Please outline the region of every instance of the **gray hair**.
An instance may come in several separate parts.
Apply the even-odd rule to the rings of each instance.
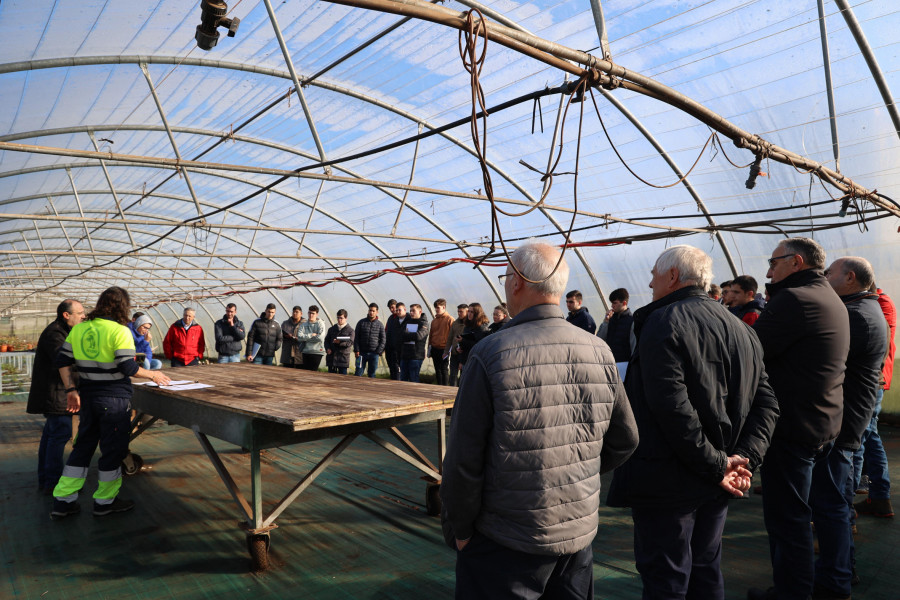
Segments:
[[[564,258],[560,259],[560,253],[554,246],[531,239],[520,246],[512,253],[510,260],[524,277],[533,281],[540,281],[540,283],[526,283],[530,288],[544,296],[560,297],[565,289],[569,276],[569,268]]]
[[[712,280],[712,258],[701,250],[690,245],[676,245],[664,251],[657,259],[655,265],[657,272],[667,271],[675,267],[679,273],[679,282],[687,284],[691,284],[701,287],[704,291],[708,291]]]
[[[183,315],[186,315],[187,313],[191,313],[195,314],[196,313],[195,309],[190,307],[186,307],[183,311]]]
[[[784,248],[785,253],[800,255],[807,266],[818,269],[824,269],[826,261],[826,254],[821,245],[811,238],[799,237],[794,238],[788,238],[780,242],[780,246]]]
[[[867,290],[874,284],[875,279],[874,270],[868,260],[861,257],[851,256],[841,258],[841,266],[845,275],[850,272],[853,272],[860,287]]]

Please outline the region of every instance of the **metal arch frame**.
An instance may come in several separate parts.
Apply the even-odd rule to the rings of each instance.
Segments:
[[[238,266],[230,260],[222,258],[223,262],[230,264],[234,269],[249,276],[248,279],[255,281],[261,285],[266,285],[263,281],[248,271]],[[219,233],[218,235],[232,242],[245,247],[252,252],[252,249],[249,245],[237,238],[229,235],[226,233]],[[257,252],[259,257],[270,261],[280,269],[286,272],[293,272],[293,270],[289,269],[278,261],[267,257]],[[164,197],[170,199],[187,202],[190,200],[182,196],[178,196],[173,194],[152,194],[157,197]],[[319,303],[324,309],[325,305],[313,290],[307,289],[307,290],[317,303]],[[321,256],[321,254],[313,248],[307,246],[310,250],[319,255],[321,259],[337,270],[337,268],[325,257]],[[289,312],[286,306],[280,298],[275,294],[270,292],[270,294],[282,307],[287,312]],[[208,272],[208,268],[204,268],[191,263],[192,267],[199,271]],[[357,291],[365,303],[368,303],[368,301],[358,288],[358,286],[352,286],[357,289]],[[176,287],[189,296],[190,292],[181,286],[176,285]],[[103,194],[104,192],[91,190],[84,193],[93,194]],[[246,216],[237,212],[233,213],[243,218],[249,220],[253,220]],[[65,192],[57,192],[52,195],[60,196],[69,195]],[[109,239],[105,240],[114,243],[124,243],[120,240]],[[141,234],[152,235],[149,231],[138,230]],[[201,249],[190,243],[190,246],[199,250]],[[192,278],[187,278],[196,284],[197,282]],[[278,232],[281,233],[290,239],[293,239],[282,232]],[[47,226],[47,230],[51,230],[51,226]],[[144,213],[136,213],[140,215]],[[172,269],[174,273],[176,269]],[[161,290],[163,288],[157,288]],[[250,306],[248,301],[247,304]],[[253,310],[251,305],[251,310]]]
[[[99,56],[58,59],[48,59],[0,64],[0,74],[24,70],[91,65],[124,64],[143,62],[150,64],[175,64],[250,72],[289,80],[290,75],[281,70],[216,60],[153,56],[117,56],[111,57]],[[318,81],[314,81],[309,84],[366,102],[387,110],[430,129],[436,128],[425,120],[399,108],[344,87]],[[532,203],[537,203],[536,199],[529,193],[511,176],[491,161],[486,161],[487,165],[506,180]],[[475,157],[475,151],[447,132],[441,132],[440,135]],[[585,269],[590,273],[591,269],[581,254],[577,253]],[[499,293],[486,275],[494,294],[500,299]],[[559,225],[549,218],[559,232],[563,232]],[[541,213],[548,216],[547,212],[541,207]],[[424,301],[426,296],[420,292]]]
[[[0,141],[10,141],[30,138],[81,132],[88,129],[87,125],[26,132],[4,136],[0,136]],[[237,140],[293,154],[309,159],[316,160],[312,154],[291,147],[249,136],[235,134],[231,137]],[[408,205],[409,210],[427,222],[437,231],[445,236],[449,242],[453,242],[469,259],[473,256],[466,248],[459,245],[457,240],[443,226],[413,205]],[[159,126],[145,125],[124,125],[120,126],[106,125],[90,127],[95,130],[114,129],[126,129],[138,131],[163,131]],[[222,132],[197,128],[173,127],[172,131],[212,137],[221,137]],[[368,241],[369,235],[339,220],[328,212],[319,209],[313,204],[300,202],[344,226],[350,231],[356,233]],[[478,265],[477,269],[499,302],[503,299],[493,280],[482,267]],[[397,202],[402,204],[402,198],[389,189],[375,185],[374,187]],[[338,164],[334,168],[358,179],[364,179],[361,175],[353,170]],[[405,236],[391,235],[398,239],[412,239]],[[69,166],[88,167],[92,165],[73,164]],[[431,306],[423,295],[423,299],[431,310]],[[423,126],[424,121],[418,123]],[[298,200],[288,195],[291,199]]]
[[[116,208],[121,218],[124,218],[124,214],[113,182],[106,165],[106,161],[101,159],[99,162],[100,167],[102,170],[109,186],[111,194],[114,200]],[[95,151],[99,152],[100,148],[94,136],[93,131],[88,130],[87,132]],[[133,236],[129,228],[125,227],[133,249],[137,246]]]

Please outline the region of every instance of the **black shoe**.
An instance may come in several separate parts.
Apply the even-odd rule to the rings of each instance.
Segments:
[[[774,587],[771,587],[765,590],[757,588],[749,588],[747,595],[747,600],[775,600],[776,596]]]
[[[111,504],[100,504],[95,501],[93,511],[94,516],[105,516],[114,513],[125,512],[133,509],[135,505],[134,501],[121,499],[117,497]]]
[[[851,576],[851,586],[855,586],[859,584],[861,580],[855,568],[856,567],[852,567]]]
[[[50,516],[52,520],[60,520],[70,515],[73,515],[79,513],[81,509],[80,505],[76,502],[65,502],[60,500],[54,499],[53,506]]]
[[[813,591],[812,600],[851,600],[851,595],[833,591],[817,583],[816,583]]]

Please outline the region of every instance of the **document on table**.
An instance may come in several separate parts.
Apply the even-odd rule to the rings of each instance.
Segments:
[[[155,382],[151,381],[146,381],[142,382],[131,382],[135,385],[146,385],[152,387],[160,387]],[[170,385],[182,385],[192,383],[196,382],[192,380],[184,380],[178,381],[172,380]]]
[[[158,387],[162,389],[174,391],[183,391],[213,387],[212,385],[190,380],[174,380],[167,386],[160,386],[154,382],[134,382],[133,385],[146,385],[150,387]]]

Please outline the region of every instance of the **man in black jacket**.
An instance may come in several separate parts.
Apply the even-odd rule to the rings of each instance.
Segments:
[[[828,282],[846,306],[849,318],[850,342],[843,392],[844,404],[840,431],[826,462],[815,468],[823,471],[820,477],[814,470],[811,494],[814,499],[813,519],[819,541],[819,559],[816,563],[814,597],[850,598],[854,545],[850,530],[853,520],[850,507],[853,502],[856,488],[852,473],[853,454],[859,449],[862,436],[874,413],[877,393],[881,378],[881,367],[888,348],[888,326],[878,302],[878,294],[868,292],[874,281],[874,272],[869,262],[861,257],[846,257],[835,260],[825,273]]]
[[[347,374],[350,361],[350,357],[354,344],[355,331],[347,322],[348,314],[345,309],[339,309],[336,316],[338,321],[328,330],[324,341],[330,373]]]
[[[400,323],[405,317],[405,305],[391,298],[387,304],[391,314],[387,319],[385,325],[386,341],[384,353],[386,361],[388,365],[390,374],[390,379],[395,380],[400,380],[399,363]],[[403,311],[402,316],[400,313],[401,306]]]
[[[215,347],[218,355],[217,363],[239,363],[241,359],[242,340],[246,337],[243,323],[236,316],[236,306],[233,302],[226,306],[225,316],[214,324]]]
[[[33,364],[32,381],[26,409],[28,414],[43,414],[46,419],[39,446],[38,475],[39,482],[38,489],[44,495],[50,495],[57,483],[63,471],[65,445],[72,436],[72,413],[67,410],[66,392],[58,370],[54,365],[56,356],[73,326],[83,321],[85,317],[85,310],[81,303],[75,300],[66,299],[57,306],[57,318],[44,329],[38,341]]]
[[[629,294],[626,288],[619,288],[610,292],[609,299],[611,304],[604,320],[598,328],[597,336],[606,341],[613,352],[616,362],[628,362],[632,353],[632,334],[633,318],[631,310],[628,308]]]
[[[812,596],[814,587],[813,540],[810,524],[818,508],[811,492],[817,464],[824,464],[841,428],[845,367],[850,343],[849,320],[844,305],[824,277],[825,251],[816,241],[806,238],[788,238],[777,245],[769,261],[767,292],[771,298],[753,327],[763,347],[766,367],[782,413],[762,470],[764,518],[770,541],[774,587],[764,591],[751,588],[748,598],[806,598]]]
[[[378,305],[374,302],[369,304],[367,317],[359,321],[356,326],[353,346],[357,358],[361,358],[361,367],[355,374],[361,376],[366,369],[369,378],[374,378],[377,369],[379,357],[386,347],[386,337],[384,325],[378,319]]]
[[[698,248],[682,245],[663,251],[652,270],[653,302],[634,314],[638,347],[630,362],[624,385],[638,426],[640,441],[633,456],[615,471],[607,502],[612,506],[631,506],[634,525],[636,566],[642,577],[645,598],[699,598],[717,600],[724,598],[724,584],[720,568],[722,538],[728,495],[739,497],[749,488],[752,471],[763,461],[778,415],[778,407],[763,364],[762,349],[753,333],[706,293],[712,276],[712,259]]]
[[[280,326],[274,319],[276,308],[273,303],[269,303],[261,317],[253,322],[247,337],[247,360],[256,364],[273,365],[276,353],[282,343],[282,331]],[[259,344],[258,348],[254,350],[255,344]]]
[[[590,314],[587,308],[582,306],[583,296],[579,290],[572,290],[566,294],[566,305],[569,311],[566,321],[585,330],[593,335],[597,329],[596,322]]]
[[[429,328],[427,318],[423,313],[421,305],[412,303],[408,315],[400,322],[400,372],[402,381],[419,382],[419,373],[425,357]]]

